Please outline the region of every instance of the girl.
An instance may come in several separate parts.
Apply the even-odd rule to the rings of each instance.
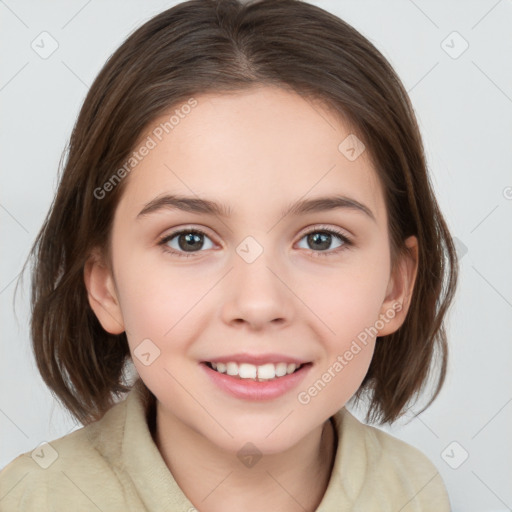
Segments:
[[[437,385],[427,407],[439,392],[446,374],[447,346],[443,322],[457,283],[457,262],[452,241],[429,182],[419,129],[408,96],[391,66],[367,39],[334,15],[300,0],[191,0],[159,14],[133,33],[108,61],[90,89],[76,123],[56,197],[30,255],[34,258],[31,331],[35,356],[42,377],[59,400],[85,427],[17,457],[0,474],[1,510],[206,511],[449,511],[448,496],[436,468],[420,451],[377,428],[358,421],[344,406],[350,401],[368,400],[367,422],[391,423],[401,416],[422,391],[429,375],[435,376]]]

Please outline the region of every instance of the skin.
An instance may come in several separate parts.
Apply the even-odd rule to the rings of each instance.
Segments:
[[[84,273],[90,303],[104,329],[112,333],[127,332],[132,358],[143,381],[157,398],[156,443],[171,473],[191,502],[202,511],[258,510],[315,510],[327,487],[334,457],[332,428],[328,420],[355,394],[368,370],[376,342],[374,337],[308,404],[298,403],[297,392],[307,390],[350,346],[354,338],[400,302],[403,307],[377,332],[380,337],[396,331],[405,319],[417,269],[417,240],[413,236],[406,241],[411,251],[392,272],[384,193],[367,151],[351,162],[337,147],[353,131],[326,109],[284,89],[260,87],[235,94],[197,96],[198,105],[142,160],[127,178],[126,188],[115,213],[111,242],[113,260],[104,262],[99,251],[92,253]],[[279,352],[314,362],[301,386],[278,398],[258,403],[231,397],[213,385],[199,366],[200,361],[244,351],[255,353]],[[136,219],[146,204],[165,192],[210,199],[230,206],[234,213],[228,218],[167,209]],[[347,208],[282,217],[280,211],[296,200],[341,194],[362,202],[373,212],[375,220],[357,210]],[[189,227],[206,232],[189,259],[166,252],[157,243],[164,236]],[[335,252],[344,243],[334,235],[324,252],[308,242],[307,233],[324,233],[326,229],[338,229],[352,240],[354,245]],[[136,347],[147,337],[160,349],[160,356],[146,367],[134,354]],[[250,265],[235,250],[248,235],[252,236],[264,250]],[[248,440],[264,455],[255,466],[245,468],[236,454]],[[180,251],[179,235],[167,243],[167,249]],[[156,120],[140,140],[144,140],[159,123],[169,119],[168,115]]]

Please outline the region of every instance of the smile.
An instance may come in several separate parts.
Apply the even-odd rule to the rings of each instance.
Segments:
[[[223,363],[207,362],[206,364],[215,371],[240,379],[251,379],[255,381],[265,381],[283,377],[291,374],[300,369],[303,365],[299,365],[292,363],[281,362],[276,364],[272,363],[268,363],[256,366],[252,364],[231,362]]]
[[[207,376],[214,385],[229,396],[252,401],[259,401],[275,399],[298,387],[312,367],[312,363],[306,363],[298,365],[294,363],[268,363],[258,366],[246,363],[239,364],[232,362],[222,363],[202,362],[199,366],[206,372]]]

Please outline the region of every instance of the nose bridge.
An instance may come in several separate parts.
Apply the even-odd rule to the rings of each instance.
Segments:
[[[266,247],[253,236],[247,236],[236,248],[236,257],[234,258],[235,274],[235,278],[238,283],[244,285],[244,288],[250,289],[252,294],[260,294],[267,295],[275,291],[279,293],[278,287],[282,286],[275,274],[277,270],[280,266],[275,257],[276,250],[271,247],[268,242],[271,237],[266,237]]]
[[[226,301],[224,305],[225,321],[244,320],[251,324],[261,324],[279,319],[281,321],[291,319],[291,294],[283,282],[282,267],[275,258],[276,251],[265,247],[252,236],[247,236],[236,248],[236,253],[233,258],[233,271],[231,275],[229,293],[226,294]]]

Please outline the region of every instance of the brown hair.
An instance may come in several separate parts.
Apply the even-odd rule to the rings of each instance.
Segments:
[[[419,129],[408,95],[392,67],[373,45],[355,29],[331,13],[300,0],[266,0],[247,2],[235,0],[191,0],[177,5],[155,16],[133,33],[108,60],[89,90],[72,133],[56,196],[28,257],[33,261],[31,334],[35,359],[42,378],[63,405],[84,425],[98,419],[116,402],[115,397],[130,390],[123,373],[130,356],[126,334],[113,335],[103,329],[89,305],[84,280],[84,265],[93,248],[99,246],[109,255],[109,240],[114,213],[127,179],[123,180],[99,201],[95,193],[127,159],[147,125],[174,106],[200,93],[229,93],[260,85],[279,86],[321,103],[349,122],[369,151],[385,191],[393,264],[400,252],[405,251],[404,240],[414,234],[419,241],[419,267],[410,307],[404,323],[395,333],[379,339],[367,374],[354,398],[370,397],[367,421],[392,422],[402,414],[409,401],[419,396],[432,373],[438,382],[427,408],[439,393],[446,375],[447,345],[443,321],[454,294],[457,277],[457,260],[454,246],[430,184]]]

